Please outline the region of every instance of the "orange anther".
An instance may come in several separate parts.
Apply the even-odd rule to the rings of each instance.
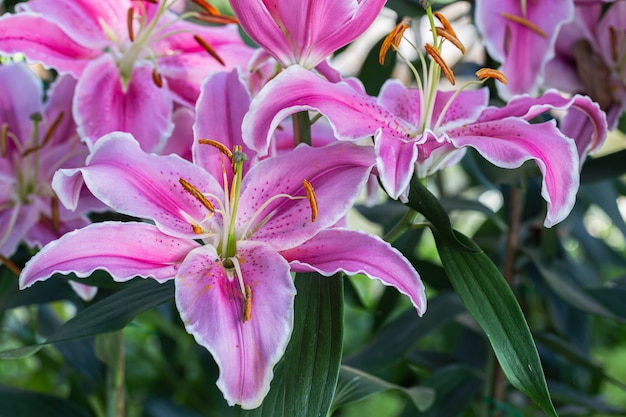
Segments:
[[[426,51],[431,57],[440,67],[448,80],[452,85],[455,85],[455,81],[454,74],[452,70],[445,62],[440,54],[438,49],[433,46],[429,44],[425,44],[424,47]]]
[[[403,37],[405,31],[409,28],[411,19],[408,17],[404,17],[400,23],[386,36],[382,44],[379,54],[379,64],[384,65],[385,56],[390,48],[393,44],[394,50],[398,48],[401,41]]]
[[[222,59],[217,53],[203,38],[196,34],[195,33],[194,38],[199,45],[204,49],[215,59],[223,66],[225,66],[225,62]]]
[[[442,13],[438,12],[434,12],[433,14],[441,23],[446,31],[450,33],[452,36],[456,38],[457,36],[454,30],[448,20],[444,17]]]
[[[312,184],[307,180],[303,178],[303,185],[307,194],[307,196],[311,209],[312,216],[311,217],[312,222],[315,222],[318,214],[318,206],[315,193]]]
[[[449,41],[456,47],[460,50],[463,55],[466,51],[464,46],[461,42],[456,36],[456,35],[450,32],[444,28],[442,27],[435,27],[437,36],[439,36],[444,38]]]
[[[130,41],[134,43],[133,17],[134,19],[134,8],[130,7],[127,12],[127,27]]]
[[[211,202],[194,186],[183,178],[179,178],[179,182],[183,187],[186,191],[199,201],[204,207],[208,209],[210,213],[214,213],[215,209]]]
[[[528,28],[542,37],[547,38],[546,33],[533,23],[527,19],[522,17],[517,16],[506,12],[500,12],[501,16],[508,20],[512,21]]]
[[[242,322],[244,323],[250,320],[251,319],[252,297],[252,293],[250,285],[246,285],[245,288],[244,302],[243,306],[242,317]]]
[[[490,78],[496,79],[506,85],[508,81],[505,75],[500,71],[494,69],[488,68],[481,68],[475,73],[479,80]]]
[[[163,86],[163,80],[161,74],[158,73],[155,67],[152,72],[152,78],[155,85],[160,88]]]

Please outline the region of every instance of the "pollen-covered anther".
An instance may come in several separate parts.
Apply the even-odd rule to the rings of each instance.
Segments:
[[[226,146],[220,142],[210,139],[200,139],[199,138],[198,143],[212,146],[219,150],[220,152],[228,158],[231,165],[234,165],[235,161],[234,160],[234,156],[230,149]]]
[[[191,225],[193,232],[197,235],[201,235],[205,233],[204,229],[199,225],[195,223],[191,223]]]
[[[203,38],[196,34],[194,34],[194,38],[199,45],[206,51],[223,66],[225,66],[225,62],[223,60],[217,53],[214,48],[210,46],[208,42],[203,39]]]
[[[401,41],[403,37],[404,33],[410,26],[411,18],[409,17],[404,17],[400,23],[387,35],[383,41],[379,54],[379,64],[384,65],[385,58],[389,49],[393,44],[394,50],[398,48]]]
[[[155,67],[152,72],[152,79],[155,85],[160,88],[163,86],[163,80],[161,74],[158,73]]]
[[[455,81],[454,74],[452,70],[443,59],[438,49],[433,46],[429,44],[425,44],[424,47],[426,51],[429,55],[439,66],[442,70],[445,76],[452,85],[455,85]]]
[[[441,37],[449,41],[456,47],[460,50],[462,54],[464,54],[466,50],[464,46],[454,33],[449,32],[449,31],[442,27],[435,27],[437,36]]]
[[[244,323],[250,320],[252,316],[251,312],[252,308],[252,293],[251,288],[249,285],[245,285],[245,290],[243,307],[242,312],[242,322]]]
[[[215,209],[212,203],[194,186],[183,178],[179,178],[179,182],[187,192],[195,198],[212,214],[214,213]]]
[[[303,178],[303,186],[307,194],[308,201],[311,208],[311,221],[315,223],[318,213],[318,207],[315,193],[312,184],[307,180]]]
[[[505,12],[500,12],[501,16],[510,21],[517,23],[530,29],[537,34],[542,37],[547,38],[547,34],[541,29],[536,25],[530,21],[528,19]]]
[[[507,84],[508,81],[506,76],[500,71],[494,69],[488,68],[481,68],[475,73],[479,80],[491,78],[495,79],[503,83],[503,84]]]
[[[7,152],[8,130],[8,123],[3,123],[0,127],[0,152],[2,157],[4,158],[7,156]]]
[[[434,12],[433,14],[440,22],[445,30],[450,33],[453,37],[457,38],[457,37],[456,33],[447,19],[441,12]]]
[[[611,57],[614,62],[618,62],[618,34],[616,28],[613,26],[609,26],[610,46],[611,53]]]
[[[127,26],[129,38],[132,43],[135,40],[133,26],[134,12],[134,8],[130,7],[127,12]]]

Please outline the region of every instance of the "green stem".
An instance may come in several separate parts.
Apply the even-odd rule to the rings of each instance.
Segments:
[[[409,208],[398,222],[383,238],[386,241],[390,243],[394,242],[397,239],[407,230],[412,226],[419,215],[419,213],[411,208]]]
[[[311,122],[307,111],[297,113],[292,116],[294,136],[294,142],[295,146],[299,145],[300,143],[304,143],[311,146],[312,142],[311,137]]]

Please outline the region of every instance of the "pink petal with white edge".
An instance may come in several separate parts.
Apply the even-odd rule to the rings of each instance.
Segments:
[[[398,135],[414,132],[414,127],[377,103],[375,99],[369,96],[362,90],[356,88],[356,83],[341,82],[331,83],[298,66],[292,66],[281,73],[267,84],[252,101],[249,111],[244,119],[242,129],[243,138],[250,148],[255,149],[263,156],[268,150],[272,133],[284,118],[297,112],[307,110],[318,110],[327,117],[338,139],[343,140],[355,140],[374,135],[379,128]]]
[[[426,311],[426,299],[424,286],[418,274],[406,258],[396,249],[386,242],[376,236],[360,232],[341,229],[327,229],[321,231],[312,239],[297,247],[286,251],[282,251],[281,255],[291,263],[292,271],[301,272],[317,271],[323,275],[328,276],[340,271],[353,275],[361,273],[380,281],[385,285],[394,287],[404,294],[408,296],[420,316]]]
[[[383,186],[391,198],[396,199],[405,194],[408,189],[410,181],[413,175],[415,166],[418,156],[417,142],[407,142],[399,138],[387,135],[383,132],[379,132],[376,137],[375,144],[376,161],[380,179]]]
[[[56,273],[66,274],[73,273],[82,278],[89,276],[94,270],[104,270],[110,273],[114,280],[120,282],[129,280],[136,276],[149,277],[161,282],[171,279],[176,275],[180,264],[188,253],[200,245],[194,241],[187,239],[181,239],[165,235],[152,225],[132,222],[104,222],[93,224],[66,234],[59,239],[47,245],[26,263],[19,280],[20,289],[29,287],[38,281],[44,280]]]
[[[143,152],[129,133],[113,132],[97,142],[87,162],[87,167],[61,170],[56,173],[53,182],[53,186],[61,202],[70,207],[77,202],[81,184],[80,176],[94,196],[116,211],[132,216],[153,220],[159,229],[170,235],[194,239],[198,237],[193,231],[190,221],[200,224],[208,218],[209,211],[202,203],[185,190],[179,181],[181,177],[203,192],[217,194],[223,193],[218,183],[201,168],[175,155],[162,156]]]
[[[579,159],[574,141],[566,137],[557,129],[554,121],[537,124],[532,124],[517,118],[505,118],[505,119],[473,124],[448,132],[451,142],[457,147],[469,146],[475,148],[482,156],[495,165],[507,169],[520,167],[527,160],[535,160],[543,176],[542,195],[547,202],[548,210],[544,225],[550,227],[563,220],[569,213],[573,207],[579,184]]]
[[[246,307],[238,276],[230,278],[214,248],[207,244],[190,253],[179,270],[176,281],[176,304],[187,331],[194,336],[197,342],[211,352],[220,370],[220,374],[217,385],[230,405],[239,404],[246,409],[258,408],[269,389],[273,374],[273,368],[282,356],[289,340],[293,326],[293,302],[296,291],[289,272],[289,265],[280,255],[265,245],[257,242],[238,242],[238,257],[245,286],[250,287],[249,314],[244,322]]]
[[[70,280],[69,283],[72,288],[80,298],[87,302],[92,300],[96,295],[98,291],[98,287],[87,285],[74,281]]]
[[[89,62],[102,54],[101,51],[88,48],[78,43],[71,38],[59,27],[42,16],[34,13],[20,13],[15,15],[10,14],[0,17],[0,53],[7,55],[18,53],[24,54],[30,62],[38,62],[49,68],[53,68],[62,73],[69,72],[75,77],[79,77]]]
[[[375,161],[373,147],[361,147],[348,143],[340,142],[320,148],[314,148],[302,145],[287,154],[263,160],[252,167],[243,180],[242,191],[238,213],[238,233],[245,233],[242,227],[251,221],[247,231],[254,231],[249,238],[254,240],[263,241],[278,250],[283,250],[297,245],[309,239],[321,229],[332,226],[346,214],[365,185]],[[303,185],[303,179],[308,180],[313,187],[319,209],[316,220],[312,222],[312,212],[310,203]],[[263,206],[269,199],[278,194],[287,194],[299,198],[294,200],[283,197],[276,199],[267,206]],[[267,218],[259,228],[254,228]]]
[[[135,66],[128,87],[124,89],[119,71],[111,55],[108,54],[90,63],[76,86],[76,96],[74,100],[73,111],[80,135],[92,146],[101,136],[113,131],[129,132],[140,142],[143,149],[149,152],[158,152],[164,145],[165,141],[170,135],[174,127],[171,121],[172,109],[172,99],[165,85],[161,88],[155,85],[152,76],[152,65],[147,62]]]

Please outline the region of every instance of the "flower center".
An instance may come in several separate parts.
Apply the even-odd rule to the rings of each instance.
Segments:
[[[59,201],[51,187],[49,179],[40,180],[41,151],[48,144],[63,118],[65,113],[61,112],[54,121],[47,129],[43,136],[43,140],[40,140],[40,128],[42,117],[39,113],[32,114],[31,119],[33,124],[32,135],[29,141],[24,141],[15,134],[6,122],[0,126],[0,156],[8,162],[15,175],[13,198],[0,205],[0,211],[7,210],[13,210],[4,234],[0,236],[0,247],[7,241],[14,228],[22,206],[31,204],[34,196],[50,198],[50,220],[53,230],[57,231],[59,226]],[[66,162],[64,158],[60,163]],[[65,157],[70,158],[72,154]]]
[[[252,292],[249,286],[244,284],[238,256],[237,245],[239,241],[248,239],[274,216],[275,210],[263,216],[267,208],[273,203],[280,199],[298,200],[307,198],[311,211],[311,221],[315,221],[318,214],[318,206],[313,187],[310,182],[304,179],[302,184],[306,195],[293,195],[285,193],[280,193],[272,196],[261,204],[244,224],[237,225],[237,214],[241,196],[244,164],[247,160],[247,156],[242,150],[240,146],[235,146],[232,151],[221,143],[213,140],[200,139],[199,143],[212,146],[219,150],[222,155],[223,192],[220,196],[210,193],[203,193],[186,179],[180,177],[179,182],[183,188],[187,192],[202,204],[209,211],[205,221],[200,223],[189,221],[193,232],[203,239],[212,239],[204,241],[215,246],[230,280],[237,277],[244,300],[242,316],[245,323],[250,317]],[[202,225],[216,213],[221,217],[221,225],[217,231],[212,226],[220,222],[211,222],[206,228]]]
[[[100,19],[100,24],[106,35],[112,43],[113,48],[106,48],[105,51],[114,54],[124,91],[128,88],[134,66],[136,61],[147,59],[153,63],[153,81],[158,87],[162,87],[162,78],[158,69],[157,60],[163,54],[172,55],[180,52],[175,50],[161,51],[157,52],[151,47],[156,43],[166,38],[187,31],[180,29],[171,29],[174,24],[189,17],[193,17],[210,23],[233,23],[232,19],[223,16],[205,1],[194,1],[207,11],[203,12],[196,11],[184,13],[169,20],[162,19],[166,13],[176,0],[151,0],[147,2],[157,5],[157,9],[152,18],[150,18],[145,4],[138,0],[136,6],[131,6],[127,12],[127,23],[128,39],[119,39],[107,23]],[[225,63],[209,43],[197,34],[193,34],[195,41],[223,66]]]

